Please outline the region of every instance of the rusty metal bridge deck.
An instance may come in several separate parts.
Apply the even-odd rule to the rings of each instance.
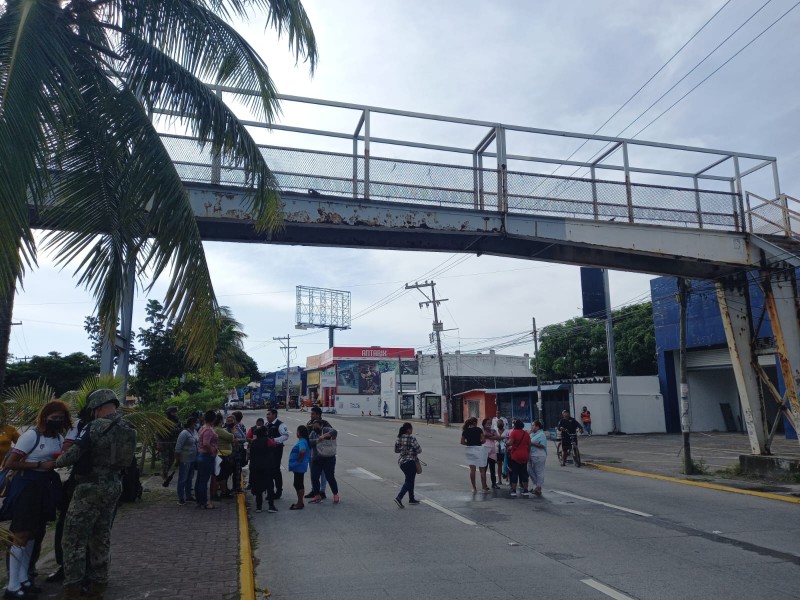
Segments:
[[[294,124],[244,121],[255,136],[285,143],[259,144],[281,190],[285,208],[285,230],[265,237],[252,231],[244,193],[245,173],[214,158],[192,138],[165,131],[162,138],[191,194],[204,238],[295,244],[361,246],[381,248],[478,252],[647,272],[711,278],[757,264],[764,253],[796,260],[799,203],[780,193],[776,158],[755,154],[518,126],[292,96],[280,96],[285,106],[338,111],[326,121],[351,130],[315,129]],[[586,160],[562,160],[564,143],[575,140],[596,152]],[[248,90],[217,87],[217,94],[248,95]],[[403,132],[403,139],[376,135],[380,129]],[[768,239],[755,248],[750,245],[751,233]],[[753,184],[762,195],[744,193],[745,182]],[[452,129],[437,136],[434,129],[441,124]],[[569,175],[556,174],[563,166],[576,169]],[[304,120],[319,122],[303,112]]]

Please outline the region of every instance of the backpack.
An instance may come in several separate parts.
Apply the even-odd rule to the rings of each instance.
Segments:
[[[140,472],[135,460],[133,460],[130,465],[123,470],[121,481],[122,483],[122,491],[119,502],[135,502],[141,499],[143,488],[140,479]]]
[[[20,471],[5,468],[5,464],[8,458],[11,454],[13,450],[11,450],[3,457],[0,469],[0,498],[4,498],[6,497],[12,480]],[[41,438],[41,435],[37,428],[36,433],[36,439],[33,448],[34,450],[38,446]]]
[[[118,419],[111,421],[107,420],[107,426],[99,420],[95,421],[87,428],[79,443],[84,448],[84,452],[73,467],[73,473],[77,476],[92,476],[95,466],[121,471],[128,469],[135,460],[136,442],[136,431],[125,419]]]

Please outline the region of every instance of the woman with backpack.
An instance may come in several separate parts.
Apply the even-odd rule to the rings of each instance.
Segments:
[[[39,412],[34,426],[21,435],[5,461],[5,468],[15,472],[0,512],[3,520],[11,519],[10,531],[15,535],[9,554],[8,583],[3,598],[27,598],[41,590],[30,581],[28,573],[35,540],[44,532],[48,521],[54,520],[62,489],[60,477],[55,473],[56,459],[62,453],[63,434],[72,428],[69,407],[61,400],[53,400],[44,405]]]

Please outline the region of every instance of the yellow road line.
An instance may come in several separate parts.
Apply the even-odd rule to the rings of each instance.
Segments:
[[[770,493],[750,490],[746,490],[710,483],[695,481],[660,475],[625,469],[592,463],[583,463],[585,466],[596,469],[621,474],[642,477],[672,482],[692,486],[721,491],[730,492],[786,502],[800,504],[800,498],[793,497]]]
[[[237,498],[240,544],[239,567],[241,598],[243,600],[255,600],[255,586],[251,545],[248,519],[244,494],[238,494]]]

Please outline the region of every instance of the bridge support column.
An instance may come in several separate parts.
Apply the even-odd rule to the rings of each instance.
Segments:
[[[764,425],[763,398],[758,375],[753,363],[753,331],[747,278],[741,278],[716,284],[716,292],[735,376],[752,453],[759,455],[767,453],[765,442],[766,434]]]
[[[796,276],[793,268],[786,268],[765,274],[763,281],[766,308],[769,315],[778,355],[778,359],[786,390],[785,394],[787,415],[795,429],[800,422],[800,400],[797,393],[800,388],[800,313],[798,309],[798,297]]]

